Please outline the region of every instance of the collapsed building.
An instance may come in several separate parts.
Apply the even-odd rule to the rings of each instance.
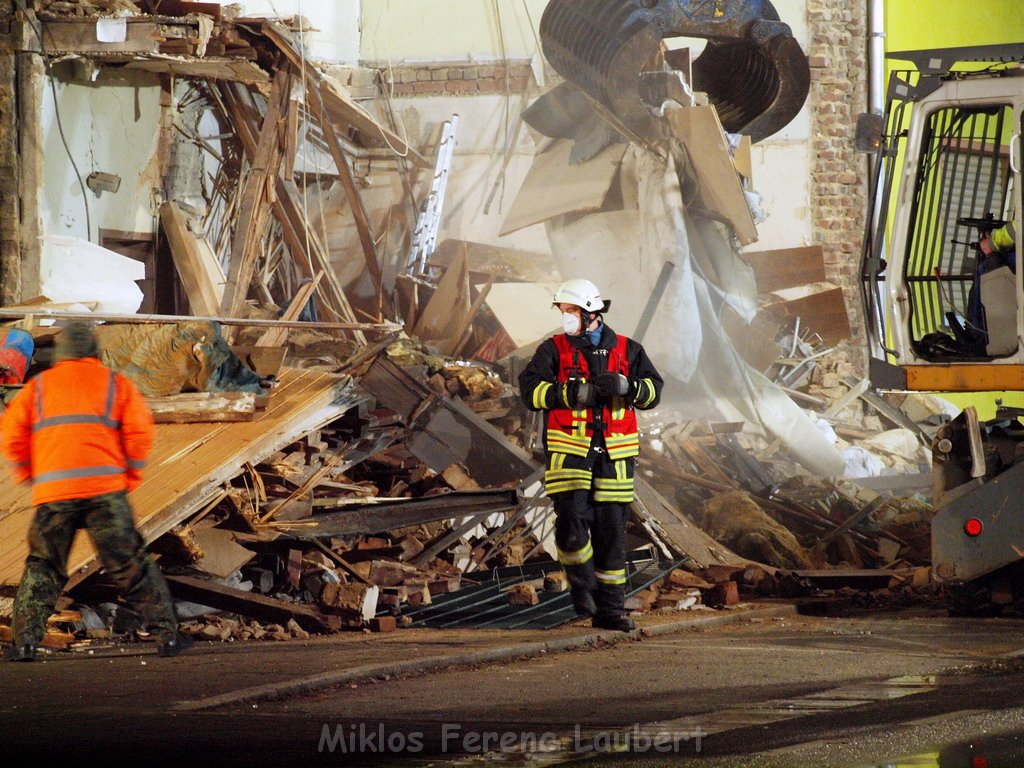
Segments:
[[[53,337],[67,318],[99,320],[105,363],[130,377],[146,395],[159,425],[145,484],[132,496],[140,528],[167,577],[189,631],[208,639],[301,637],[310,632],[405,626],[555,627],[574,619],[553,543],[553,510],[542,492],[538,421],[522,406],[511,383],[534,349],[558,324],[544,312],[559,279],[584,273],[615,297],[615,326],[643,340],[669,381],[662,408],[642,422],[645,447],[630,524],[629,606],[637,611],[699,610],[779,594],[818,606],[821,590],[881,591],[893,601],[928,588],[928,444],[950,407],[932,396],[885,399],[868,389],[854,345],[856,311],[818,244],[754,250],[761,208],[750,138],[767,139],[798,114],[811,83],[807,60],[784,22],[762,18],[762,46],[717,43],[699,56],[622,33],[614,90],[602,92],[571,45],[559,47],[552,29],[563,12],[563,41],[588,32],[567,3],[552,2],[538,28],[545,55],[494,62],[366,67],[322,64],[310,53],[314,20],[261,18],[215,2],[40,2],[11,9],[12,84],[6,138],[17,140],[18,220],[4,232],[2,318],[33,341],[32,372],[47,366]],[[138,620],[116,604],[87,541],[72,551],[68,597],[47,642],[58,647],[132,631]],[[27,549],[28,493],[6,477],[0,485],[0,621],[8,615]],[[719,75],[745,56],[752,70],[775,72],[749,95],[723,90]]]

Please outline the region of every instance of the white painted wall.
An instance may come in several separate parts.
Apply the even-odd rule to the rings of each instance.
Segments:
[[[502,45],[507,58],[530,59],[539,48],[535,32],[547,0],[362,0],[362,35],[361,48],[363,60],[372,62],[465,61],[487,61],[501,59]]]
[[[104,192],[99,198],[86,186],[86,195],[92,226],[92,241],[97,242],[99,228],[151,233],[154,228],[154,193],[160,182],[155,163],[160,93],[156,77],[140,74],[132,83],[100,81],[97,85],[56,82],[59,113],[68,144],[83,180],[94,170],[121,176],[120,188],[117,193]],[[41,196],[41,215],[44,234],[73,236],[88,239],[81,188],[60,135],[51,88],[48,81],[44,89],[42,120],[44,140],[44,183]]]
[[[793,121],[780,132],[754,146],[752,152],[754,187],[763,197],[768,220],[758,226],[759,241],[746,249],[750,251],[770,250],[811,244],[813,231],[810,209],[812,149],[811,123],[809,109],[805,106]],[[807,17],[807,0],[772,0],[781,19],[789,25],[804,51],[808,51],[810,32]]]

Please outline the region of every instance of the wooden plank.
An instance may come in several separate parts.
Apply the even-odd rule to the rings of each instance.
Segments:
[[[823,282],[827,281],[822,246],[820,244],[811,246],[741,253],[741,259],[753,269],[759,292],[765,293],[810,283]]]
[[[564,139],[555,143],[546,151],[535,157],[525,180],[501,226],[499,234],[503,236],[564,214],[599,210],[604,204],[619,173],[619,169],[627,149],[626,144],[614,144],[605,149],[589,162],[572,166],[570,156],[574,142]]]
[[[315,632],[327,632],[333,629],[327,617],[309,606],[276,599],[244,591],[194,577],[170,575],[166,577],[171,593],[176,599],[189,601],[238,614],[264,622],[285,625],[293,619],[305,630]]]
[[[749,245],[757,240],[757,231],[715,108],[711,106],[669,108],[666,112],[670,131],[684,147],[695,177],[700,203],[709,215],[726,223],[732,228],[741,245]]]
[[[254,420],[256,411],[256,394],[251,392],[198,392],[180,394],[157,398],[147,398],[147,402],[154,417],[155,423],[237,422]]]
[[[465,314],[460,320],[450,345],[447,349],[447,354],[454,357],[459,356],[471,337],[472,329],[472,324],[488,296],[497,276],[491,275],[488,281],[480,290],[476,298]]]
[[[322,330],[356,330],[360,331],[375,330],[385,332],[397,331],[401,326],[391,323],[343,323],[323,322],[309,323],[301,321],[294,321],[248,318],[184,316],[151,314],[143,315],[127,315],[123,314],[53,311],[35,308],[18,309],[0,308],[0,317],[17,318],[37,318],[98,321],[132,324],[157,324],[178,323],[184,321],[199,321],[216,322],[226,326],[259,327],[297,327]]]
[[[12,291],[16,298],[37,295],[40,289],[41,243],[43,234],[40,203],[44,182],[43,151],[44,141],[42,123],[43,93],[45,78],[45,67],[41,56],[34,53],[22,53],[17,55],[18,165],[18,194],[21,226],[19,236],[20,266],[20,285],[8,288],[8,277],[4,277],[5,291]]]
[[[704,477],[722,484],[738,488],[739,484],[732,478],[726,474],[693,438],[686,438],[680,442],[680,448],[699,470]]]
[[[461,319],[468,311],[471,305],[468,266],[465,256],[460,254],[451,264],[440,281],[436,290],[419,317],[411,335],[423,341],[439,341],[457,343],[459,338],[452,339],[459,332]]]
[[[281,155],[279,143],[283,101],[287,94],[290,77],[288,68],[281,68],[275,77],[267,103],[267,111],[264,117],[250,171],[243,188],[238,220],[231,250],[230,266],[221,307],[221,313],[235,318],[241,315],[255,269],[258,248],[265,235],[270,205],[268,191],[280,165]]]
[[[749,325],[730,305],[724,304],[720,319],[723,329],[729,337],[740,356],[755,369],[762,373],[777,362],[783,350],[775,340],[779,335],[782,325],[766,312],[760,312]]]
[[[744,566],[750,562],[742,558],[714,539],[693,523],[672,503],[665,498],[640,476],[635,480],[636,498],[634,504],[641,505],[649,516],[656,520],[660,527],[660,532],[675,550],[690,557],[701,566],[724,565]]]
[[[77,20],[46,21],[41,23],[44,54],[50,55],[60,53],[125,54],[155,54],[159,52],[159,46],[163,36],[159,33],[157,23],[144,19],[127,18],[127,39],[123,42],[101,42],[97,40],[97,18]]]
[[[248,367],[262,377],[278,376],[282,367],[288,351],[282,347],[258,347],[254,345],[233,345],[232,350]]]
[[[282,177],[288,181],[294,181],[294,170],[297,152],[299,101],[291,98],[288,104],[288,108],[286,113],[284,158],[282,170]]]
[[[296,321],[313,295],[324,274],[322,269],[311,281],[302,285],[292,299],[282,316],[283,321]],[[276,328],[265,331],[256,342],[256,347],[279,347],[286,341],[288,333],[287,329],[281,328]]]
[[[17,56],[12,55],[9,48],[0,59],[0,104],[8,105],[0,111],[0,178],[5,179],[5,195],[12,202],[0,208],[0,272],[3,276],[0,286],[0,305],[10,304],[21,298],[19,292],[21,265],[19,236],[20,218],[17,204],[19,168],[18,147],[18,110],[14,107],[18,104],[17,87]],[[8,2],[8,8],[14,7]]]
[[[161,225],[168,242],[174,262],[185,289],[193,313],[197,315],[214,315],[218,314],[222,289],[215,283],[208,264],[197,243],[198,238],[188,229],[184,215],[178,205],[172,201],[162,203],[159,211]],[[220,281],[222,287],[224,278],[221,270]]]
[[[801,323],[820,336],[827,345],[835,345],[851,337],[851,329],[844,296],[842,289],[829,283],[816,283],[793,288],[781,289],[770,294],[772,303],[765,305],[765,310],[780,318],[801,318]]]
[[[314,230],[309,225],[305,217],[300,194],[295,183],[279,178],[277,182],[278,195],[273,208],[275,217],[282,225],[282,230],[293,232],[292,238],[285,236],[295,263],[302,263],[304,272],[311,269],[323,271],[325,276],[325,291],[338,319],[355,323],[355,315],[334,269],[330,262],[330,254]],[[365,344],[365,338],[358,334],[353,334],[358,341]]]
[[[200,78],[210,80],[228,80],[253,85],[261,85],[270,81],[268,73],[252,61],[220,58],[206,58],[198,60],[188,60],[161,54],[157,54],[145,59],[130,61],[125,64],[123,68],[145,71],[153,73],[174,75],[179,77]]]

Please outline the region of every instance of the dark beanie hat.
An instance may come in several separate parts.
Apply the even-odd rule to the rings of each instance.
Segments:
[[[91,324],[80,321],[74,321],[69,323],[61,333],[56,337],[55,348],[56,359],[60,361],[65,360],[75,360],[88,357],[100,358],[100,350],[98,340]]]

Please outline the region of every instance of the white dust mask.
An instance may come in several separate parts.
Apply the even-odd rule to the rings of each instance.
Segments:
[[[566,334],[573,336],[579,332],[581,325],[581,321],[578,314],[570,313],[562,313],[562,327]]]

